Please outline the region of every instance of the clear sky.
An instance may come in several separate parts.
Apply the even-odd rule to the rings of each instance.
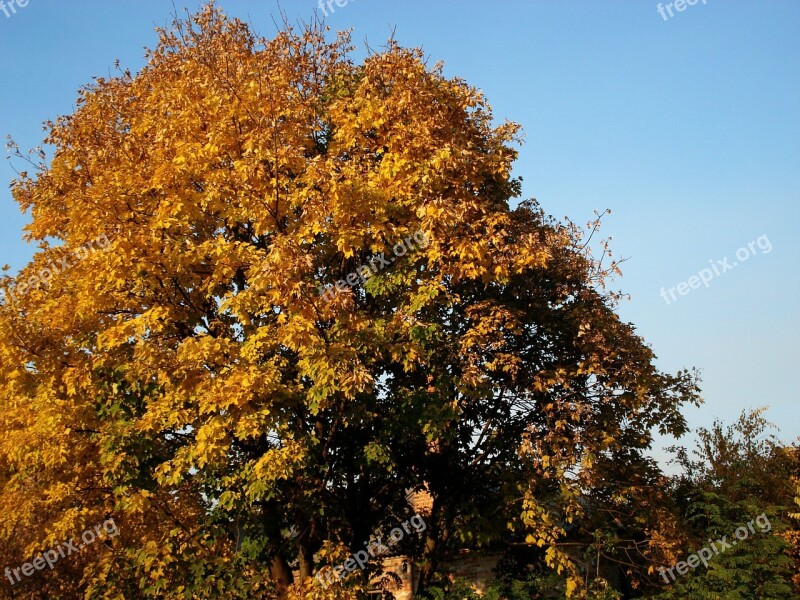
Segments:
[[[742,409],[767,405],[787,444],[800,436],[800,329],[798,325],[800,244],[797,232],[800,214],[800,1],[705,0],[660,14],[652,0],[495,0],[490,2],[443,0],[342,0],[326,18],[332,29],[353,29],[355,43],[380,46],[394,29],[403,46],[422,46],[433,62],[444,60],[447,75],[461,77],[485,92],[498,119],[522,123],[527,136],[515,172],[524,177],[524,197],[536,197],[548,213],[585,223],[595,210],[612,209],[602,233],[613,238],[614,253],[629,258],[616,285],[632,296],[619,310],[653,346],[665,371],[694,366],[702,370],[704,406],[686,411],[691,426],[708,426],[716,417],[731,422]],[[31,0],[8,18],[0,11],[0,134],[11,134],[24,149],[41,143],[41,122],[73,111],[76,90],[95,76],[107,76],[117,58],[132,71],[143,65],[143,47],[155,44],[154,26],[169,23],[172,0],[83,0],[77,1]],[[0,264],[9,263],[16,272],[34,251],[20,239],[26,216],[20,214],[5,184],[15,176],[10,163],[0,162]],[[270,0],[221,0],[217,3],[229,14],[251,21],[261,34],[272,34],[279,5]],[[291,20],[310,18],[318,0],[282,0],[281,5]],[[200,3],[175,0],[176,7],[195,10]],[[707,287],[691,276],[712,274]]]

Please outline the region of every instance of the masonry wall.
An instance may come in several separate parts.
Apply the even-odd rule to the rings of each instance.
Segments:
[[[496,577],[494,572],[501,555],[481,555],[465,551],[441,564],[441,569],[445,572],[452,578],[458,578],[463,579],[471,583],[474,590],[482,594],[485,593],[487,587]]]
[[[389,585],[386,589],[391,592],[396,600],[412,600],[414,593],[414,589],[419,575],[413,567],[409,559],[403,556],[386,558],[383,562],[383,567],[384,571],[393,573],[398,576],[402,582],[398,585]]]
[[[468,581],[472,586],[474,590],[481,594],[485,593],[487,587],[495,577],[494,569],[497,565],[500,555],[485,556],[465,551],[441,563],[440,568],[452,579],[458,578]],[[419,580],[419,573],[408,558],[404,556],[386,558],[383,563],[384,570],[394,573],[402,582],[398,585],[390,585],[386,589],[394,595],[395,600],[412,600],[414,592]]]

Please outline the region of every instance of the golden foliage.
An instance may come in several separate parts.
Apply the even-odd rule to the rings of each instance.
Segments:
[[[578,517],[581,484],[593,485],[596,456],[620,447],[624,417],[680,430],[683,424],[674,407],[694,393],[685,380],[664,378],[649,365],[653,355],[595,292],[591,266],[571,229],[548,222],[532,203],[511,211],[507,202],[520,191],[510,174],[519,132],[515,124],[494,125],[490,108],[480,91],[425,64],[422,53],[393,43],[355,65],[347,34],[327,42],[322,28],[285,29],[266,41],[209,5],[191,20],[164,31],[141,72],[100,79],[81,91],[76,112],[50,124],[46,142],[56,148],[51,161],[13,183],[14,198],[33,216],[25,234],[41,248],[15,281],[22,281],[66,253],[104,235],[111,243],[0,309],[0,500],[3,559],[14,565],[110,514],[119,526],[120,536],[18,586],[19,593],[100,597],[241,598],[344,598],[358,587],[323,591],[309,584],[314,550],[353,535],[343,516],[353,488],[370,477],[396,477],[402,457],[390,429],[429,459],[471,435],[455,436],[458,423],[482,419],[491,398],[515,398],[531,416],[525,435],[496,427],[488,416],[475,433],[494,444],[498,439],[526,463],[521,476],[559,481],[557,498],[545,506],[527,480],[508,499],[506,516],[530,543],[546,547],[547,564],[568,575],[568,594],[582,586],[571,559],[558,546],[561,519]],[[420,231],[430,240],[361,285],[323,300],[317,290]],[[416,465],[392,483],[403,497]],[[295,556],[300,569],[294,586],[284,580]],[[391,378],[410,382],[392,396],[385,391]],[[595,402],[611,407],[591,426]],[[384,437],[362,443],[352,430]],[[578,380],[586,387],[581,399],[569,388]],[[580,481],[566,475],[579,465],[586,471]],[[649,440],[641,432],[633,445],[646,448]],[[535,328],[530,315],[545,315]]]

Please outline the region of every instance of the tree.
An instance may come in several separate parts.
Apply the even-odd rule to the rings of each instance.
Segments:
[[[268,41],[209,4],[199,14],[164,31],[142,72],[98,79],[81,92],[76,113],[47,124],[53,155],[13,182],[14,197],[33,217],[26,236],[40,245],[30,265],[5,283],[9,293],[0,307],[0,403],[3,524],[0,533],[7,562],[16,563],[101,519],[114,516],[121,534],[80,554],[69,565],[74,577],[57,568],[16,584],[17,593],[105,597],[348,598],[366,588],[380,561],[325,590],[311,578],[325,565],[335,565],[407,516],[406,492],[426,488],[434,499],[423,538],[408,536],[397,548],[421,562],[424,586],[435,579],[442,557],[455,548],[518,543],[541,549],[540,561],[560,573],[563,593],[582,596],[588,577],[565,543],[567,531],[593,503],[632,508],[641,489],[659,480],[642,454],[651,447],[653,429],[679,436],[687,429],[679,407],[698,398],[693,373],[666,374],[653,367],[654,353],[614,312],[616,297],[603,284],[617,266],[593,259],[580,228],[548,218],[533,200],[512,207],[521,183],[510,176],[519,127],[494,124],[482,93],[426,64],[421,53],[393,43],[354,65],[346,34],[327,43],[322,27],[285,28]],[[637,541],[642,569],[667,549],[657,518]],[[99,251],[76,253],[98,238],[108,241]],[[31,280],[52,262],[51,276]]]
[[[708,563],[681,577],[657,598],[668,600],[691,597],[716,597],[734,600],[782,600],[792,597],[792,565],[787,535],[788,520],[787,514],[793,495],[791,475],[797,464],[797,456],[794,450],[782,447],[775,436],[767,433],[771,427],[763,415],[766,408],[743,412],[735,423],[727,427],[717,420],[710,429],[701,428],[694,461],[684,447],[678,449],[678,461],[685,473],[678,478],[674,491],[684,515],[689,536],[686,553],[694,553],[724,537],[732,542],[728,548],[713,555]],[[746,524],[755,519],[759,525],[748,532]],[[743,526],[745,534],[734,533]]]
[[[790,521],[790,525],[787,529],[784,537],[789,547],[789,555],[793,562],[793,569],[794,575],[792,579],[795,594],[800,596],[800,445],[796,445],[788,452],[793,465],[791,479],[794,489],[794,496],[790,511],[788,515]]]

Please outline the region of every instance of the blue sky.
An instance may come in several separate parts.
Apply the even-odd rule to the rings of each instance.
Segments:
[[[444,60],[447,75],[461,77],[485,92],[498,119],[522,123],[526,136],[515,171],[524,178],[524,197],[536,197],[548,213],[584,224],[596,210],[612,209],[603,229],[616,254],[629,258],[614,286],[632,295],[619,310],[653,346],[662,369],[701,368],[705,405],[686,411],[692,427],[708,426],[716,417],[731,422],[742,409],[770,405],[769,418],[781,427],[780,438],[789,443],[800,435],[800,329],[798,325],[800,242],[796,231],[800,215],[800,1],[701,0],[665,21],[652,0],[498,1],[411,0],[405,1],[351,0],[326,18],[332,29],[354,29],[354,42],[379,47],[394,29],[403,46],[422,46],[433,62]],[[116,58],[133,71],[143,64],[143,47],[155,44],[154,26],[168,24],[173,4],[168,0],[139,0],[135,2],[31,0],[8,18],[0,11],[0,129],[26,148],[40,144],[42,121],[72,112],[77,89],[95,76],[108,75]],[[0,162],[0,264],[9,263],[15,272],[34,251],[20,239],[26,216],[20,214],[5,184],[15,176],[10,163]],[[261,34],[273,33],[278,4],[267,0],[219,0],[228,14],[250,20]],[[726,259],[735,266],[682,296],[678,284]],[[291,20],[310,18],[317,0],[282,0],[281,5]],[[745,260],[736,260],[737,250],[760,238]],[[660,295],[661,288],[676,287],[669,305]],[[195,10],[200,3],[175,0],[175,5]]]

